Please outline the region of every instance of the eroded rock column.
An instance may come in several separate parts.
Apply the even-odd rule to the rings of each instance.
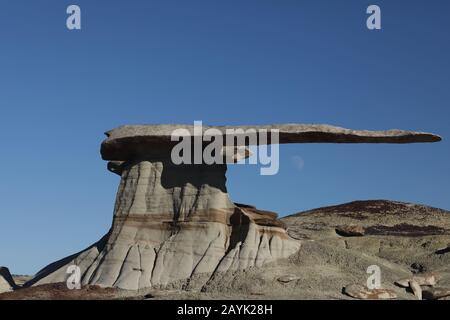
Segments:
[[[182,287],[189,282],[191,286],[202,286],[215,273],[257,266],[291,255],[299,249],[300,243],[288,237],[281,223],[276,221],[276,214],[261,211],[249,206],[238,206],[231,201],[226,190],[226,165],[174,165],[169,158],[159,157],[149,159],[110,164],[110,169],[122,177],[117,194],[112,227],[109,233],[97,244],[59,264],[59,270],[42,270],[41,274],[50,273],[37,281],[37,284],[63,281],[67,278],[66,269],[68,265],[74,264],[80,267],[82,275],[81,283],[106,287],[116,287],[133,290],[151,287],[165,287],[169,286]]]

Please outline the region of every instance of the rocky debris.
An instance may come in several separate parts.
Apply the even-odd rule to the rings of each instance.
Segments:
[[[433,273],[425,273],[421,274],[416,274],[409,278],[402,279],[395,282],[398,286],[404,287],[407,288],[409,287],[417,298],[418,300],[422,300],[422,287],[420,286],[433,286],[437,284],[437,276]]]
[[[425,273],[427,270],[426,266],[420,263],[415,262],[411,264],[411,268],[414,274],[415,273]]]
[[[284,275],[278,278],[277,281],[278,281],[282,283],[288,283],[295,280],[298,280],[299,278],[298,276],[291,274],[287,274],[289,275]]]
[[[415,281],[418,285],[423,286],[432,286],[436,285],[437,281],[437,275],[433,273],[424,273],[422,274],[416,274],[409,278],[402,279],[395,282],[398,286],[405,287],[405,288],[410,287],[410,283]]]
[[[446,244],[448,245],[444,248],[441,248],[437,250],[436,250],[435,254],[436,254],[440,255],[445,254],[450,252],[450,244]]]
[[[381,289],[369,289],[365,286],[357,284],[352,284],[345,287],[344,290],[345,293],[350,296],[357,299],[370,300],[375,300],[396,299],[397,295],[393,290],[380,288]]]
[[[16,289],[17,287],[10,273],[8,268],[4,267],[0,267],[0,293],[12,291]]]
[[[428,300],[434,300],[450,296],[450,289],[433,287],[437,284],[436,276],[432,274],[426,274],[428,275],[416,276],[409,279],[408,284],[411,289],[418,300],[422,300],[422,296],[423,297]],[[406,279],[397,282],[397,284],[406,287]]]
[[[409,286],[418,300],[422,300],[422,289],[418,282],[413,280],[410,280],[409,282]]]
[[[342,226],[338,226],[336,229],[336,233],[341,236],[347,237],[364,236],[365,232],[365,231],[364,227],[357,225],[344,225]]]
[[[443,298],[448,297],[450,296],[450,289],[448,288],[443,288],[435,287],[433,288],[426,288],[422,290],[422,294],[424,299],[431,300],[435,300]]]

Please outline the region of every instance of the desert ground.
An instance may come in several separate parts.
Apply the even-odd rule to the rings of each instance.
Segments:
[[[208,282],[200,288],[190,285],[190,282],[195,283],[194,279],[161,288],[151,288],[137,291],[112,288],[101,288],[97,286],[85,286],[79,290],[69,290],[64,282],[20,288],[29,279],[25,276],[15,276],[15,282],[20,287],[14,291],[0,294],[0,299],[354,299],[344,289],[352,284],[365,285],[369,276],[366,269],[372,265],[380,266],[381,274],[381,287],[395,294],[395,299],[418,299],[411,288],[399,286],[396,281],[422,275],[434,275],[437,283],[421,286],[425,298],[436,299],[429,291],[437,288],[442,291],[450,289],[450,220],[448,211],[421,205],[381,200],[371,201],[359,201],[297,213],[280,219],[286,225],[288,234],[293,238],[301,241],[301,248],[294,254],[287,258],[262,266],[212,275]],[[449,299],[443,295],[442,299]]]

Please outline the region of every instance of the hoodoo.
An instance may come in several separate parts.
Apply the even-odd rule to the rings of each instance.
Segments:
[[[259,210],[254,207],[232,203],[227,192],[225,175],[228,164],[174,164],[171,158],[171,150],[175,143],[170,137],[174,130],[181,128],[194,134],[194,127],[187,125],[137,125],[120,127],[106,133],[107,139],[103,141],[101,148],[102,159],[109,160],[108,169],[121,177],[114,212],[112,226],[108,233],[94,245],[78,253],[51,264],[40,271],[25,286],[67,281],[67,267],[74,264],[80,268],[82,285],[96,285],[134,290],[151,287],[202,287],[212,276],[225,272],[258,266],[288,257],[299,250],[301,242],[288,236],[284,226],[275,213]],[[284,125],[226,127],[205,127],[201,130],[214,128],[226,138],[230,133],[227,129],[243,129],[236,135],[244,135],[250,127],[259,130],[278,130],[280,143],[406,143],[439,141],[441,137],[426,133],[395,130],[385,131],[358,131],[323,125],[288,124]],[[247,147],[253,140],[237,136],[237,141],[244,141],[242,145],[232,147]],[[240,148],[231,148],[236,152]],[[241,158],[237,154],[232,158]]]

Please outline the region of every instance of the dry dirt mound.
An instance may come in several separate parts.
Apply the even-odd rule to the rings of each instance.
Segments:
[[[117,297],[118,289],[108,288],[102,288],[95,286],[86,286],[79,290],[69,290],[65,283],[55,283],[53,284],[47,284],[35,287],[25,288],[17,290],[13,292],[4,293],[0,295],[0,300],[10,300],[8,299],[19,300],[71,300],[73,299],[78,300],[111,299]]]
[[[342,291],[345,286],[353,283],[365,285],[369,276],[366,269],[372,265],[380,266],[382,286],[396,293],[399,299],[416,299],[410,292],[393,284],[396,280],[422,272],[436,272],[440,277],[440,286],[450,287],[450,212],[435,208],[413,204],[382,200],[357,201],[341,205],[316,209],[292,215],[281,219],[286,226],[290,236],[304,241],[299,251],[288,259],[266,266],[262,269],[252,269],[233,274],[229,274],[210,282],[205,290],[211,292],[223,292],[229,294],[236,292],[249,296],[256,293],[265,298],[298,299],[349,299]],[[358,230],[351,236],[344,236],[336,231],[340,227],[349,230]],[[275,280],[286,275],[295,280],[285,283]]]

